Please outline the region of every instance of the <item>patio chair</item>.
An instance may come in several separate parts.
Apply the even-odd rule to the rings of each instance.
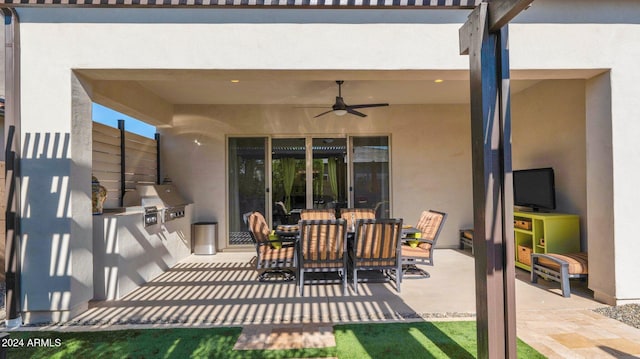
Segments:
[[[375,210],[370,208],[344,208],[340,210],[340,217],[346,221],[347,229],[350,232],[355,232],[355,225],[357,220],[362,219],[374,219],[376,218],[375,214]]]
[[[300,213],[300,220],[336,220],[335,213],[335,209],[303,209]]]
[[[259,212],[255,211],[248,218],[248,223],[250,234],[255,246],[257,255],[256,265],[258,270],[265,269],[258,277],[260,282],[269,281],[290,281],[296,279],[292,270],[285,267],[296,267],[296,259],[295,242],[289,242],[279,238],[270,240],[271,232],[263,215]]]
[[[304,296],[304,286],[305,282],[314,283],[343,283],[343,293],[346,293],[347,282],[346,229],[346,224],[344,220],[340,219],[335,220],[300,220],[300,238],[298,248],[298,277],[300,296]],[[321,273],[323,278],[305,280],[305,273]],[[332,272],[338,274],[338,278],[327,276]]]
[[[415,227],[421,234],[420,238],[410,238],[418,242],[417,246],[413,247],[406,242],[401,246],[401,253],[403,269],[401,279],[406,274],[419,274],[426,277],[430,276],[428,272],[418,268],[416,264],[434,265],[434,251],[436,244],[448,214],[432,210],[422,212],[420,219]]]
[[[358,294],[358,270],[381,270],[388,278],[395,278],[396,290],[400,293],[400,285],[402,266],[400,258],[400,253],[402,226],[403,219],[361,219],[356,221],[356,230],[353,244],[349,249],[349,258],[350,258],[353,283],[355,294]],[[360,281],[367,281],[369,280],[363,279]],[[395,273],[391,277],[391,272]]]
[[[389,201],[381,201],[375,204],[374,210],[376,218],[389,218],[389,212],[390,214],[389,207]]]
[[[285,225],[292,224],[288,221],[290,221],[290,216],[283,202],[279,201],[273,204],[273,213],[274,225],[276,224]]]

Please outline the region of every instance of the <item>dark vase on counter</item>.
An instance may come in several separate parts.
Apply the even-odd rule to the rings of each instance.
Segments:
[[[105,202],[107,195],[107,191],[105,187],[101,185],[97,178],[94,176],[92,176],[92,211],[93,215],[98,215],[103,213],[104,202]]]

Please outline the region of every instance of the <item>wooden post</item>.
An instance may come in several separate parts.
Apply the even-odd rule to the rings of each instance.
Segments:
[[[125,121],[122,119],[118,119],[117,123],[120,134],[120,187],[119,206],[124,208],[124,197],[126,190],[126,178],[125,174],[126,170],[126,157],[125,134]]]
[[[481,3],[472,13],[460,32],[461,53],[468,53],[470,62],[472,158],[474,218],[474,235],[473,244],[475,261],[478,358],[516,358],[515,293],[515,276],[513,244],[513,198],[511,172],[511,143],[508,46],[508,29],[506,25],[494,33],[489,31],[488,3]]]
[[[161,137],[159,133],[155,133],[154,138],[156,142],[156,184],[161,184],[161,155],[160,148],[161,144],[160,143],[160,137]]]

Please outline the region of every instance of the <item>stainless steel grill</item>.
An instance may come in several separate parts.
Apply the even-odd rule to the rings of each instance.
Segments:
[[[156,206],[148,206],[148,207],[144,207],[144,211],[143,220],[144,227],[147,227],[153,225],[158,224],[160,219],[159,215],[161,214],[159,212]]]
[[[163,185],[138,185],[136,188],[136,195],[130,198],[140,198],[140,204],[144,207],[145,211],[144,220],[145,226],[156,224],[160,222],[165,223],[185,216],[185,208],[188,203],[177,190],[173,184],[165,184]]]

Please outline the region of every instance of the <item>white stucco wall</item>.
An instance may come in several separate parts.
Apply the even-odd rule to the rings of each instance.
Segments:
[[[520,15],[515,24],[511,26],[511,44],[512,68],[560,69],[565,68],[597,68],[610,69],[610,104],[604,100],[604,106],[610,105],[610,110],[602,109],[603,103],[586,103],[587,118],[592,117],[589,123],[594,124],[593,117],[610,116],[612,150],[604,146],[603,151],[613,153],[610,164],[599,162],[593,163],[587,162],[587,172],[590,182],[613,186],[609,188],[591,185],[590,190],[603,192],[592,194],[596,197],[613,193],[612,202],[600,200],[591,202],[601,207],[593,210],[600,213],[590,218],[590,223],[599,227],[592,232],[596,238],[589,238],[589,242],[596,241],[606,241],[612,250],[590,252],[590,257],[597,259],[599,263],[594,269],[602,269],[590,274],[590,282],[599,283],[593,288],[598,298],[609,303],[640,302],[640,282],[632,277],[639,269],[635,255],[640,249],[640,242],[633,240],[636,230],[633,209],[640,200],[638,161],[640,150],[636,144],[640,129],[637,119],[640,118],[640,109],[637,105],[637,99],[640,95],[640,72],[637,67],[640,33],[640,6],[634,1],[581,2],[569,1],[558,2],[536,1],[534,7]],[[601,83],[599,87],[589,86],[587,99],[598,102],[606,96]],[[613,223],[603,223],[603,210],[613,213]],[[612,169],[611,178],[598,178],[610,174],[598,172],[601,168]],[[615,274],[610,269],[606,263],[615,263]],[[597,147],[602,138],[587,145]],[[525,31],[530,25],[534,27]]]
[[[388,134],[391,138],[391,146],[393,215],[415,224],[421,211],[430,207],[449,213],[448,221],[439,243],[439,247],[458,247],[457,229],[472,227],[471,164],[469,110],[468,105],[397,105],[371,112],[367,118],[327,117],[320,120],[308,118],[308,111],[287,106],[177,106],[172,129],[162,129],[162,141],[165,173],[196,203],[196,220],[220,220],[220,233],[224,235],[227,231],[225,217],[227,203],[225,195],[226,167],[225,136],[311,135],[315,137]],[[517,169],[552,166],[556,169],[558,211],[586,216],[585,125],[584,80],[556,80],[542,82],[513,97],[513,166]],[[220,237],[219,248],[224,248],[227,239]]]
[[[612,133],[612,123],[611,88],[610,73],[606,73],[586,81],[586,132],[587,150],[586,154],[587,162],[587,233],[589,253],[593,253],[592,257],[598,260],[589,260],[590,271],[589,286],[595,293],[596,299],[609,303],[615,303],[617,299],[611,294],[616,292],[616,282],[632,281],[635,271],[617,272],[616,249],[617,243],[614,230],[614,223],[613,162],[611,137]],[[620,278],[612,282],[611,277]]]
[[[512,103],[512,165],[514,170],[545,167],[553,167],[555,173],[556,195],[556,212],[577,214],[581,216],[582,248],[587,249],[585,233],[587,208],[586,201],[585,110],[585,85],[583,80],[555,80],[542,82],[514,96]]]
[[[456,248],[458,244],[458,228],[471,226],[471,185],[469,108],[465,105],[405,106],[400,105],[369,112],[369,116],[365,118],[327,116],[321,119],[313,119],[304,113],[309,111],[286,106],[177,106],[173,129],[162,129],[163,165],[164,171],[185,193],[196,205],[195,219],[201,221],[219,220],[220,248],[226,247],[226,172],[225,136],[284,135],[304,134],[318,137],[360,135],[390,135],[391,147],[393,216],[404,219],[406,223],[415,224],[421,212],[429,208],[446,212],[449,216],[438,246]],[[193,140],[197,140],[202,145],[196,145]]]
[[[369,70],[468,69],[468,58],[458,55],[458,30],[466,17],[465,11],[374,11],[218,10],[68,9],[20,8],[22,64],[22,134],[25,145],[23,169],[25,177],[23,241],[52,242],[55,235],[69,235],[70,245],[61,247],[60,258],[73,258],[85,255],[87,248],[73,232],[85,230],[76,226],[74,218],[84,218],[87,185],[77,175],[87,172],[86,163],[77,163],[68,155],[87,150],[87,143],[76,138],[80,133],[72,128],[84,120],[72,119],[71,99],[72,69],[364,69]],[[536,70],[538,75],[563,77],[575,69],[610,69],[613,189],[601,189],[613,193],[614,237],[616,275],[600,273],[616,284],[613,288],[601,288],[614,300],[640,300],[640,283],[622,273],[634,273],[638,267],[632,255],[640,250],[640,242],[636,241],[634,219],[631,209],[640,201],[637,138],[640,131],[640,109],[635,103],[640,94],[640,71],[637,67],[640,8],[634,1],[563,1],[537,0],[534,6],[519,16],[510,28],[511,65],[514,70]],[[424,144],[401,146],[404,138],[419,137],[409,130],[413,124],[425,122],[437,131],[449,130],[462,138],[465,128],[463,108],[436,106],[418,115],[411,106],[389,107],[390,118],[401,123],[378,124],[375,133],[394,126],[392,133],[394,182],[406,172],[410,177],[416,170],[406,164],[411,148],[423,149]],[[456,198],[433,195],[432,189],[443,184],[443,178],[456,178],[451,186],[462,187],[466,184],[447,169],[425,182],[406,182],[424,193],[420,203],[394,189],[395,214],[412,223],[421,204],[454,212],[443,238],[443,244],[451,244],[451,231],[470,223],[471,209],[453,207],[453,203],[471,193],[456,193]],[[270,122],[259,129],[242,122],[229,124],[213,115],[221,108],[200,109],[193,115],[178,105],[174,122],[178,126],[185,122],[213,119],[229,133],[272,131]],[[444,146],[443,156],[426,156],[435,163],[444,162],[461,171],[471,171],[462,164],[469,155],[463,137],[460,145],[450,143],[438,136],[424,133],[428,139]],[[586,213],[585,177],[593,172],[578,168],[570,176],[580,176],[565,202],[566,209]],[[23,262],[27,266],[51,260],[51,249],[48,244],[29,250]],[[23,300],[26,310],[50,310],[54,307],[45,287],[39,300]],[[60,305],[59,309],[85,300],[88,282],[81,289],[65,284],[69,290],[60,295],[76,298]],[[46,135],[70,139],[69,148],[55,147],[53,142],[34,142],[38,135],[45,139]],[[215,183],[202,186],[217,194],[225,168],[215,162]],[[249,107],[250,117],[271,121],[270,110]],[[577,168],[574,160],[584,163],[586,154],[571,150],[571,169]],[[70,266],[70,282],[86,279],[77,267]],[[163,116],[171,109],[159,99],[147,98],[149,108],[154,101],[163,106]],[[224,147],[220,132],[212,137],[212,146]],[[304,125],[298,130],[321,134],[323,129]],[[71,197],[51,190],[64,183]],[[561,117],[564,103],[558,103],[552,115]],[[192,156],[211,163],[204,153],[193,152]],[[210,170],[204,165],[188,171],[205,173]],[[27,272],[22,281],[41,280]],[[531,110],[550,110],[541,105],[529,104]],[[539,93],[536,98],[552,101],[552,97]],[[202,209],[196,209],[196,217],[209,215]],[[564,83],[572,97],[576,88]],[[539,70],[563,70],[550,75]],[[557,89],[534,89],[530,91],[551,92]],[[180,127],[165,130],[179,134]],[[350,133],[351,128],[341,128],[338,132]],[[58,165],[47,162],[45,158],[54,159]],[[518,112],[514,104],[514,123]],[[42,218],[54,219],[51,225]]]

